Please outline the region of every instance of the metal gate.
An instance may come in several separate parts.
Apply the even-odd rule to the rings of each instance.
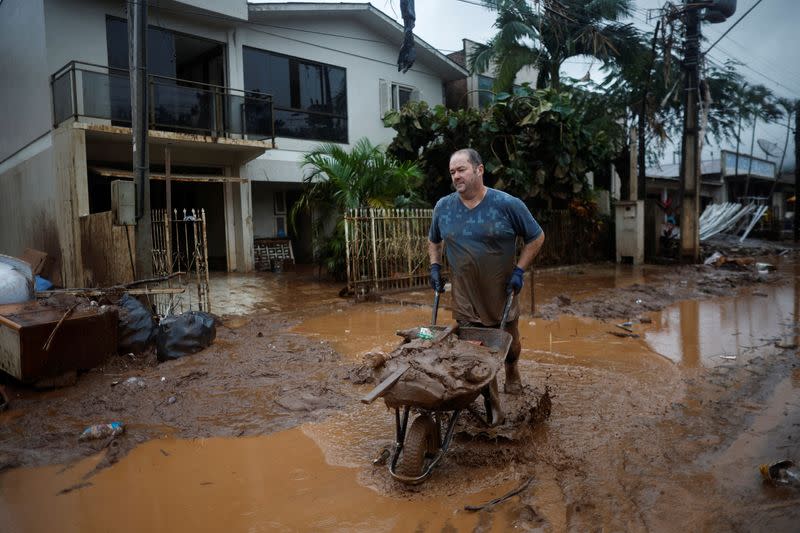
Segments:
[[[166,209],[153,209],[152,214],[153,254],[153,270],[155,276],[168,278],[160,284],[162,288],[184,289],[172,294],[160,294],[151,296],[159,314],[169,315],[190,310],[210,312],[211,305],[210,300],[207,239],[206,234],[206,217],[204,209],[172,210],[171,217]]]
[[[430,227],[433,211],[429,209],[350,209],[345,214],[345,229],[348,290],[359,294],[370,290],[379,291],[405,289],[424,286],[428,281],[428,231]]]

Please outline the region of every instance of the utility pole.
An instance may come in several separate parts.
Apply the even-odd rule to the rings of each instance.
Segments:
[[[136,271],[133,276],[139,279],[152,278],[152,245],[149,167],[148,138],[147,59],[147,2],[143,0],[128,0],[127,5],[128,18],[129,70],[131,94],[132,146],[133,174],[137,192],[135,237],[136,247]]]
[[[684,70],[684,123],[681,168],[681,188],[682,194],[680,220],[680,257],[682,261],[695,263],[699,261],[700,250],[699,227],[700,157],[699,150],[697,104],[699,84],[699,65],[700,21],[697,7],[690,5],[689,0],[685,0],[685,27],[684,60],[682,66]]]
[[[797,243],[800,239],[800,222],[798,219],[798,202],[797,197],[800,190],[800,100],[797,100],[795,107],[795,185],[794,192],[795,200],[793,221],[794,237],[794,242]]]

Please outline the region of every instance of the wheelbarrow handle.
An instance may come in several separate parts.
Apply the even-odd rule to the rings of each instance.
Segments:
[[[506,325],[508,321],[508,317],[513,303],[514,293],[513,291],[509,293],[504,309],[500,325],[500,330],[504,330]]]

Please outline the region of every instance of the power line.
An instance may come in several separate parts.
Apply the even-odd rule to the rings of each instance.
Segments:
[[[787,90],[794,94],[800,93],[799,89],[789,87],[783,83],[745,63],[737,61],[738,64],[755,74],[770,82]],[[708,53],[714,45],[715,45],[723,38],[727,37],[728,40],[733,40],[727,34],[733,27],[732,25],[728,30],[719,37],[704,53],[706,53],[714,65],[720,68],[725,68],[724,62]],[[734,26],[759,4],[763,0],[758,0],[753,6],[737,20]],[[728,52],[721,47],[719,48],[729,59],[736,60],[735,55]],[[652,27],[653,25],[640,17],[632,17],[639,21]],[[641,11],[640,9],[634,8],[634,11]],[[789,72],[790,76],[794,78],[791,72]],[[780,72],[785,75],[786,73],[782,71]]]
[[[741,51],[738,55],[747,56],[762,64],[766,68],[769,73],[789,76],[795,83],[800,83],[800,73],[787,69],[785,65],[781,66],[775,63],[759,54],[757,54],[734,39],[730,35],[725,38],[738,47]],[[716,49],[733,59],[737,54],[731,53],[728,49],[724,48],[719,44]]]
[[[702,54],[706,54],[723,38],[732,30],[751,12],[764,0],[757,0],[755,4],[752,6],[738,19],[705,51]]]

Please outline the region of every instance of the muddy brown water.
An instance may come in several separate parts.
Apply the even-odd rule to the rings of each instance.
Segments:
[[[525,382],[553,389],[553,416],[520,444],[457,440],[432,478],[422,486],[411,490],[391,481],[385,467],[372,467],[370,459],[393,440],[393,417],[380,401],[367,406],[355,402],[322,421],[258,437],[178,440],[166,426],[162,438],[143,443],[114,465],[84,479],[102,458],[102,453],[75,464],[13,469],[0,475],[0,522],[2,531],[403,531],[612,530],[616,531],[735,530],[793,531],[800,516],[800,496],[796,492],[764,486],[758,478],[758,463],[800,455],[800,371],[795,347],[800,288],[796,276],[789,283],[757,286],[735,297],[679,302],[626,327],[639,337],[618,337],[610,332],[629,332],[616,326],[630,316],[609,322],[565,315],[553,321],[523,316],[520,323],[523,346],[521,369]],[[342,366],[357,363],[366,351],[396,347],[395,331],[429,322],[430,307],[366,303],[317,313],[295,326],[292,331],[329,344],[342,355]],[[576,298],[610,287],[642,282],[642,272],[613,269],[575,285],[575,274],[550,274],[550,282],[576,286]],[[530,489],[487,511],[469,513],[463,506],[482,504],[533,478]],[[282,297],[313,294],[315,289],[286,285]],[[270,309],[282,305],[277,297],[266,304],[255,297],[247,305]],[[441,312],[440,324],[451,319],[448,311]],[[297,310],[303,305],[296,299],[287,304]],[[354,386],[362,394],[373,386]]]

